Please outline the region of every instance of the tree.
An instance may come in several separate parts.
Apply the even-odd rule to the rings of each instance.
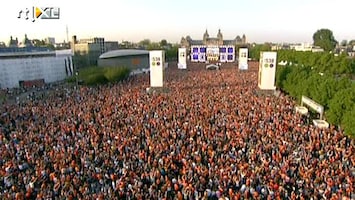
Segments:
[[[169,61],[176,61],[177,59],[179,45],[175,44],[177,45],[171,45],[173,46],[165,51],[166,60]]]
[[[145,48],[145,49],[149,47],[148,46],[152,43],[151,42],[149,39],[145,39],[139,42],[140,47],[141,46]]]
[[[355,45],[355,40],[350,40],[348,43],[348,45]]]
[[[309,87],[306,82],[310,75],[310,69],[308,68],[297,66],[293,66],[288,69],[291,69],[291,72],[286,75],[286,80],[282,82],[283,88],[286,91],[292,96],[299,99],[302,95],[309,96],[308,90]]]
[[[335,47],[337,43],[337,42],[334,37],[332,31],[328,29],[318,29],[313,35],[314,46],[318,46],[322,48],[326,51],[332,51]]]
[[[342,40],[340,44],[341,46],[346,47],[348,43],[347,44],[347,40]]]
[[[271,49],[271,44],[269,43],[266,43],[262,44],[253,44],[250,48],[249,53],[249,57],[255,60],[259,60],[260,58],[260,52],[263,51],[270,51]]]
[[[344,127],[345,134],[351,136],[353,138],[355,138],[355,122],[354,124],[355,118],[355,114],[354,116],[355,110],[355,103],[349,110],[345,112],[342,122],[342,126]]]
[[[161,44],[157,42],[153,42],[149,44],[146,48],[148,50],[158,50],[163,48],[159,45]]]
[[[162,39],[160,43],[160,46],[163,47],[167,46],[167,44],[168,44],[166,39]]]
[[[326,112],[326,116],[330,123],[337,124],[341,124],[344,119],[343,118],[345,113],[352,109],[353,106],[354,108],[355,102],[355,90],[354,92],[355,87],[347,87],[349,88],[344,88],[335,93],[334,98],[332,98],[329,102],[329,110]]]
[[[284,85],[283,84],[287,77],[287,76],[292,70],[290,66],[280,66],[278,65],[276,69],[276,86],[279,88],[283,89],[284,87]]]
[[[45,46],[45,44],[44,40],[34,39],[33,38],[32,42],[35,47],[40,47]]]

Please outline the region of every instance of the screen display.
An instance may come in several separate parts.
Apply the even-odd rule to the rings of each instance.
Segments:
[[[202,48],[200,48],[200,52],[202,53],[206,53],[206,48],[204,47]]]
[[[198,54],[194,54],[193,56],[193,60],[198,60]]]
[[[234,49],[231,47],[228,48],[228,53],[234,53]]]
[[[226,49],[227,48],[224,47],[220,48],[220,53],[226,53]]]
[[[194,53],[198,53],[198,48],[196,47],[194,47],[193,50]]]
[[[233,60],[233,55],[228,55],[228,60]]]

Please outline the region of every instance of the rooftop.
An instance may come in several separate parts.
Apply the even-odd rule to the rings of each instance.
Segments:
[[[140,55],[148,55],[149,53],[150,52],[146,50],[130,49],[121,49],[119,50],[115,50],[104,53],[102,55],[101,54],[99,58],[102,59],[117,57],[129,56]]]
[[[52,51],[49,48],[45,47],[0,47],[0,53],[8,53],[25,52],[47,52]]]

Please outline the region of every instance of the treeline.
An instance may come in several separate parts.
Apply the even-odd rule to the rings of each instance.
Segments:
[[[298,65],[310,67],[315,71],[319,73],[328,73],[332,75],[352,75],[355,71],[355,60],[350,58],[345,54],[336,54],[324,52],[312,52],[308,51],[302,52],[304,51],[286,50],[278,50],[278,61],[288,61],[288,64],[294,65],[298,66]]]
[[[141,40],[138,44],[140,48],[148,50],[164,50],[165,52],[165,57],[166,61],[177,61],[177,56],[178,52],[179,44],[174,44],[170,43],[165,39],[163,39],[159,42],[152,42],[148,39]]]
[[[351,78],[355,71],[355,64],[354,59],[351,59],[344,55],[335,56],[334,54],[326,53],[299,52],[288,50],[278,51],[278,63],[282,62],[284,65],[278,65],[276,72],[276,83],[277,87],[299,100],[302,95],[308,96],[317,102],[323,105],[325,109],[325,117],[328,122],[334,125],[338,125],[349,135],[355,136],[355,84]]]

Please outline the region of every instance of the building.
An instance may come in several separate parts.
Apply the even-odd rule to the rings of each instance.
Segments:
[[[224,40],[223,35],[219,29],[216,37],[211,37],[206,30],[203,36],[202,40],[192,40],[190,36],[181,39],[180,45],[188,49],[188,54],[192,62],[235,62],[235,49],[237,45],[246,45],[246,37],[244,34],[242,37],[238,36],[234,39],[230,40]]]
[[[75,35],[72,38],[71,44],[71,48],[74,53],[74,54],[78,55],[85,56],[87,66],[88,65],[96,65],[98,59],[101,54],[105,52],[104,39],[105,38],[98,38],[82,39],[78,41]]]
[[[68,76],[73,75],[73,63],[71,50],[53,51],[43,47],[24,47],[20,48],[11,47],[7,48],[0,48],[0,87],[3,88],[29,87],[42,85],[48,83],[64,80]]]
[[[56,43],[55,42],[55,38],[53,37],[48,37],[44,39],[45,43],[48,44],[55,45]]]
[[[149,68],[149,51],[145,50],[129,49],[119,49],[121,50],[116,50],[110,51],[105,53],[100,56],[98,62],[98,66],[105,67],[127,67],[133,70],[148,68]]]
[[[18,47],[19,41],[18,43],[18,38],[14,39],[12,38],[14,37],[10,36],[10,39],[7,46],[10,47]]]
[[[10,39],[8,43],[7,47],[12,47],[10,48],[16,47],[14,48],[21,47],[29,47],[33,46],[32,41],[29,39],[28,38],[26,33],[25,36],[23,40],[21,41],[23,42],[19,42],[18,38],[14,39],[12,38],[14,37],[10,36]]]
[[[237,45],[241,45],[246,44],[246,37],[243,33],[243,35],[241,38],[238,34],[235,39],[229,40],[224,40],[223,35],[220,29],[219,28],[217,35],[217,37],[210,37],[207,30],[205,32],[203,35],[203,36],[202,40],[193,40],[190,36],[182,37],[181,41],[180,43],[181,47],[186,47],[187,49],[191,48],[192,45],[215,46],[228,45],[233,45],[233,46]]]
[[[119,48],[119,45],[117,41],[105,41],[105,52],[116,50],[120,49]]]
[[[271,51],[285,50],[289,50],[290,48],[290,44],[284,43],[280,44],[272,44],[271,47]]]
[[[96,44],[98,45],[100,50],[100,54],[105,53],[105,42],[104,38],[100,37],[93,37],[95,38],[81,39],[75,44]]]
[[[300,44],[290,45],[290,49],[292,49],[296,51],[307,51],[318,52],[322,52],[325,51],[321,48],[317,46],[315,46],[309,43],[302,43]]]
[[[30,40],[27,36],[27,34],[25,34],[25,36],[23,40],[18,46],[21,47],[32,47],[33,46],[32,41],[33,40]]]

